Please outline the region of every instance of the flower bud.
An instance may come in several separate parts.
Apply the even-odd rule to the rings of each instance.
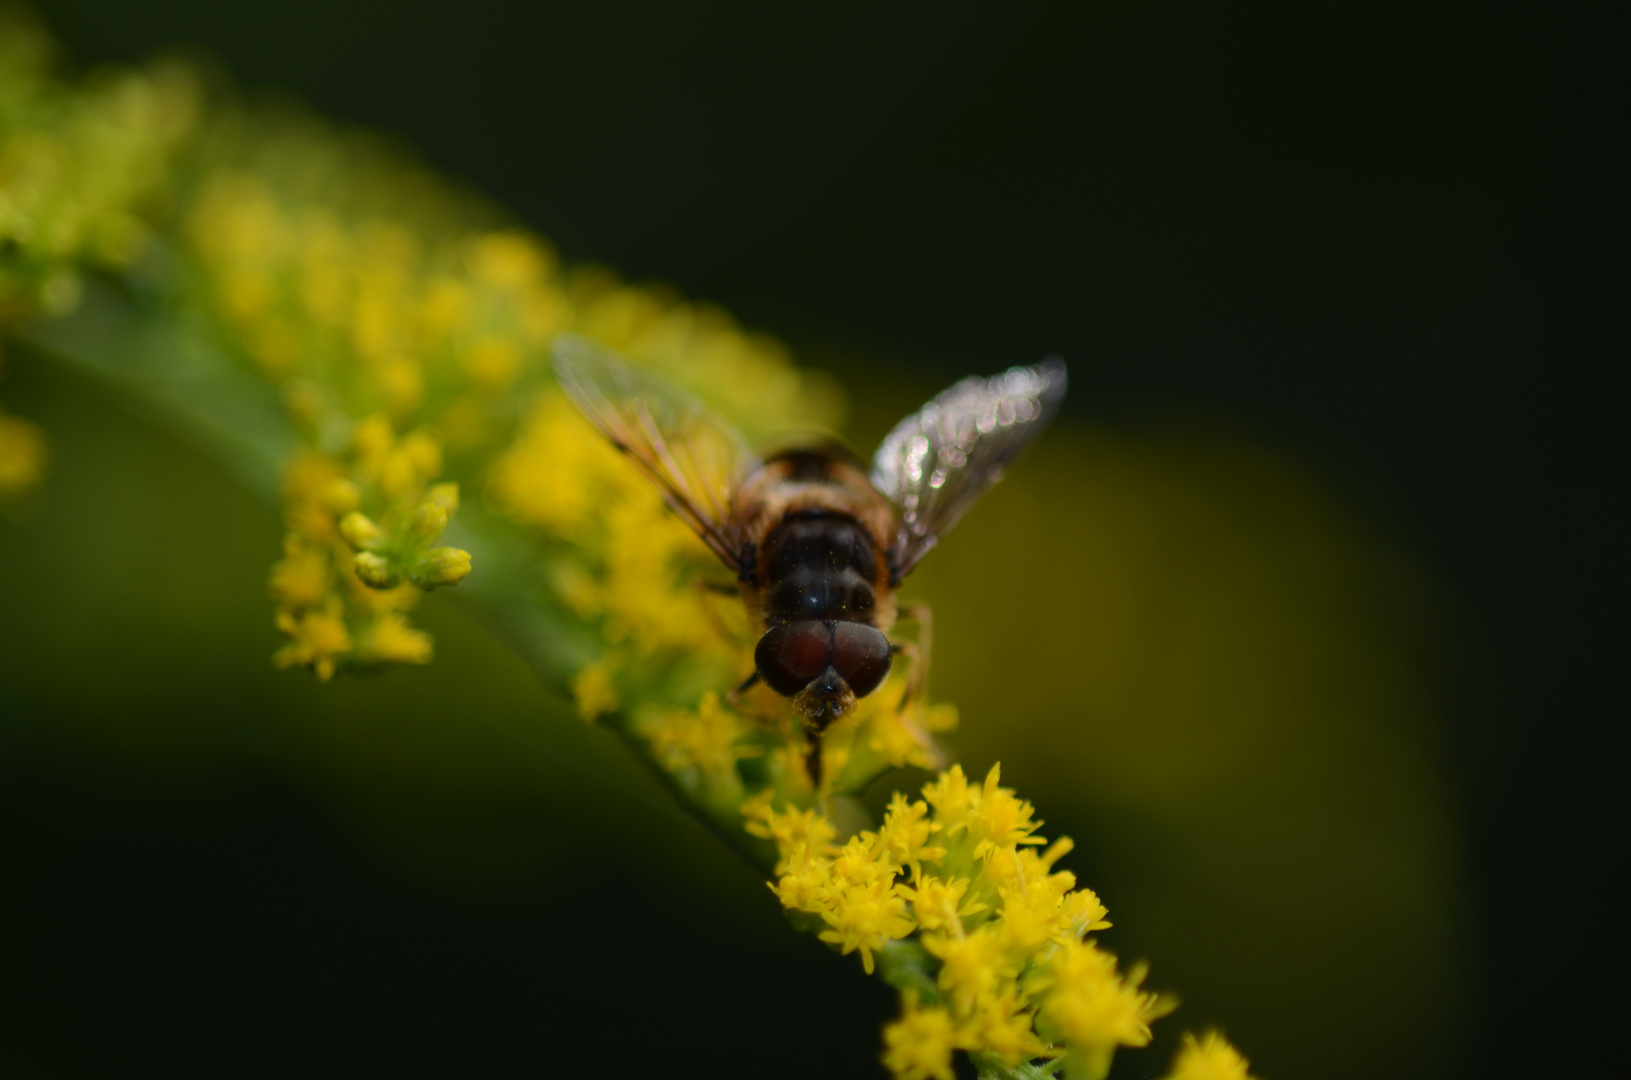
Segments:
[[[339,525],[340,534],[352,548],[358,550],[367,550],[377,545],[382,538],[382,533],[378,525],[362,513],[354,511],[344,516]]]
[[[426,501],[416,508],[405,531],[405,538],[408,543],[418,547],[437,538],[445,528],[448,520],[448,511],[433,502]]]
[[[472,568],[471,555],[465,550],[449,547],[431,549],[419,560],[409,578],[415,583],[426,590],[445,585],[454,585],[468,576]]]
[[[454,514],[458,510],[460,499],[460,492],[459,485],[455,482],[446,482],[431,486],[427,493],[427,500],[441,507],[450,515]]]
[[[354,567],[358,578],[366,585],[374,589],[391,589],[402,582],[401,574],[392,567],[388,560],[370,552],[359,552],[355,558]]]
[[[337,514],[345,514],[356,510],[360,502],[360,493],[356,484],[343,478],[335,478],[323,489],[321,497],[323,503],[328,509]]]

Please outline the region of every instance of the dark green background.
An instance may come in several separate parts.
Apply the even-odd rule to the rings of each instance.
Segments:
[[[1595,695],[1597,673],[1617,669],[1604,614],[1624,580],[1604,533],[1606,429],[1594,417],[1610,347],[1584,329],[1606,286],[1589,254],[1608,226],[1591,201],[1618,134],[1595,120],[1620,78],[1577,47],[1588,31],[1548,14],[1461,4],[753,5],[54,1],[41,12],[79,62],[127,62],[181,42],[206,48],[246,87],[287,90],[328,117],[385,129],[580,257],[672,283],[781,336],[852,389],[863,444],[910,401],[955,376],[1057,352],[1073,364],[1067,427],[1215,430],[1279,449],[1425,573],[1448,628],[1425,649],[1443,726],[1429,734],[1468,858],[1464,1028],[1401,1059],[1231,1027],[1270,1078],[1348,1074],[1357,1061],[1389,1060],[1395,1075],[1557,1075],[1562,1055],[1606,1037],[1580,956],[1595,953],[1596,874],[1623,858],[1601,838],[1612,791],[1588,776],[1624,703]],[[6,616],[15,633],[106,636],[81,684],[46,701],[9,691],[5,762],[15,889],[20,1046],[43,1076],[137,1058],[193,1071],[250,1072],[254,1065],[584,1073],[849,1076],[869,1067],[889,995],[782,927],[745,870],[642,799],[652,790],[588,731],[565,759],[526,732],[546,695],[454,612],[428,611],[442,654],[434,669],[324,688],[267,672],[261,576],[276,551],[276,519],[138,417],[59,374],[8,356],[6,402],[53,432],[53,505],[84,508],[77,535],[97,536],[98,516],[155,534],[86,547],[80,592],[108,598],[105,616],[51,609],[51,589],[8,569]],[[141,615],[187,582],[238,591],[199,597],[193,625],[158,633]],[[539,858],[561,816],[633,793],[622,817],[575,823],[571,857]],[[118,715],[171,741],[68,738],[77,714]],[[476,749],[446,735],[442,718],[492,732]],[[184,526],[201,499],[225,508],[206,534]],[[602,942],[621,932],[645,940],[648,958]],[[1192,1023],[1231,1015],[1203,993]],[[102,477],[74,503],[75,465]],[[1135,937],[1133,951],[1161,963],[1161,942]],[[381,860],[381,837],[398,834],[405,854]],[[383,805],[391,821],[373,831],[355,824]],[[301,781],[330,761],[341,781]],[[123,511],[106,490],[144,493]]]

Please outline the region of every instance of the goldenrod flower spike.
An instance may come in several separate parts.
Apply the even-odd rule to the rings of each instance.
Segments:
[[[1111,925],[1099,897],[1060,866],[1071,841],[1046,842],[1033,806],[1002,784],[999,766],[975,782],[932,739],[958,722],[955,707],[908,694],[899,671],[825,734],[825,777],[816,791],[786,701],[762,688],[726,698],[752,668],[753,637],[714,556],[556,388],[546,357],[557,334],[586,335],[689,389],[753,437],[798,426],[837,428],[842,402],[826,380],[796,369],[779,343],[741,329],[723,312],[592,269],[563,269],[545,240],[494,224],[490,211],[447,191],[410,162],[361,169],[352,139],[311,120],[277,121],[205,105],[191,76],[174,67],[120,74],[81,89],[51,78],[43,33],[0,15],[0,331],[83,303],[111,305],[126,322],[152,318],[192,347],[150,355],[78,358],[138,393],[148,393],[224,432],[222,454],[280,461],[284,546],[266,581],[283,644],[272,660],[329,678],[347,669],[431,662],[434,642],[409,619],[426,590],[459,584],[515,630],[543,674],[569,687],[579,715],[625,740],[689,808],[762,868],[790,921],[899,990],[902,1013],[883,1030],[882,1061],[899,1080],[949,1080],[959,1052],[986,1078],[1101,1080],[1117,1048],[1144,1046],[1172,999],[1142,989],[1143,966],[1124,971],[1091,935]],[[0,507],[39,482],[45,451],[37,428],[0,412]],[[147,253],[144,286],[208,316],[204,323],[156,304],[128,312],[117,295],[80,289],[85,270],[119,274]],[[1244,1060],[1215,1034],[1187,1042],[1170,1080],[1247,1080]],[[852,797],[902,765],[935,773],[919,794],[896,791],[876,824]]]

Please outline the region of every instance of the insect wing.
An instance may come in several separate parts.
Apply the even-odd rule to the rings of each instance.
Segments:
[[[956,383],[899,423],[883,441],[873,460],[871,484],[896,504],[899,528],[889,554],[893,578],[904,577],[984,492],[1001,479],[1006,466],[1025,449],[1057,411],[1066,390],[1066,368],[1060,360],[1050,360],[1036,366],[1016,367],[990,378],[971,377]]]
[[[742,569],[742,538],[730,515],[732,495],[743,478],[759,466],[742,433],[684,390],[651,373],[635,369],[587,338],[565,334],[554,343],[555,370],[560,386],[594,425],[660,487],[668,504],[734,572]]]

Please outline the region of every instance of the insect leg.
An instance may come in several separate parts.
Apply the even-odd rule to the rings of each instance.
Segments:
[[[898,710],[904,712],[914,700],[923,700],[926,704],[933,629],[932,611],[927,604],[901,605],[899,612],[899,618],[915,620],[919,625],[917,641],[898,644],[897,649],[911,661],[912,666]]]
[[[698,590],[700,606],[706,619],[719,636],[727,642],[732,641],[737,637],[726,624],[717,608],[708,597],[720,595],[738,595],[737,587],[702,577],[693,579],[693,585]]]
[[[781,717],[764,714],[747,707],[743,697],[761,681],[759,673],[755,671],[740,684],[725,694],[726,703],[741,714],[766,723],[775,723],[780,722],[783,727],[787,727],[785,717]]]
[[[918,640],[895,643],[891,650],[906,658],[911,667],[897,712],[903,723],[923,749],[935,768],[941,767],[945,760],[943,752],[920,722],[927,713],[909,711],[913,705],[920,702],[926,707],[928,703],[927,691],[932,639],[932,611],[926,604],[902,605],[899,613],[901,618],[912,619],[919,623]]]

